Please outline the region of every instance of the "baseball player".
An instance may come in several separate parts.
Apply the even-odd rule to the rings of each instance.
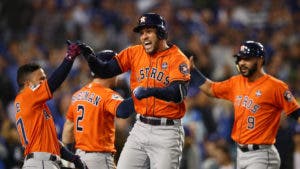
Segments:
[[[137,120],[126,142],[119,159],[117,167],[119,169],[149,168],[154,169],[172,169],[179,168],[182,151],[184,132],[181,123],[181,119],[184,115],[186,110],[184,100],[187,93],[187,85],[190,79],[190,62],[177,46],[172,44],[167,43],[167,34],[166,23],[163,17],[155,13],[146,13],[141,16],[138,21],[138,25],[132,30],[139,34],[141,44],[129,47],[121,51],[114,59],[109,62],[100,62],[96,60],[91,48],[86,45],[81,45],[82,51],[89,64],[91,69],[98,75],[103,78],[108,78],[131,70],[130,83],[130,87],[133,92],[134,106],[137,114],[136,118]]]
[[[278,129],[282,110],[289,116],[298,119],[300,112],[300,107],[293,96],[288,87],[285,83],[265,73],[263,69],[263,66],[265,62],[265,54],[263,45],[261,43],[253,41],[246,41],[241,46],[239,52],[235,55],[237,67],[240,73],[240,75],[233,76],[227,80],[220,82],[214,82],[206,78],[198,70],[198,76],[200,89],[207,95],[228,100],[232,102],[234,107],[234,123],[231,136],[233,140],[237,143],[237,168],[242,169],[279,169],[280,165],[280,158],[277,150],[274,145],[276,136]]]
[[[64,126],[62,139],[63,143],[68,144],[75,142],[76,153],[85,161],[89,169],[114,169],[115,167],[113,155],[116,151],[114,146],[115,136],[115,130],[114,121],[115,117],[127,118],[134,110],[133,102],[132,98],[124,99],[117,93],[110,88],[115,86],[116,78],[101,79],[96,74],[92,73],[93,77],[93,80],[75,93],[72,98],[72,102],[66,116],[67,119]],[[106,62],[112,59],[117,53],[110,50],[105,50],[96,54],[96,57]]]
[[[16,125],[22,146],[25,148],[24,152],[25,158],[23,168],[34,168],[55,169],[59,168],[60,156],[64,159],[74,163],[77,168],[85,168],[85,166],[79,157],[71,153],[61,145],[58,140],[54,123],[53,118],[49,109],[46,104],[46,101],[52,98],[54,91],[60,86],[67,76],[72,66],[76,56],[80,54],[80,50],[78,45],[74,43],[69,43],[67,53],[65,58],[61,64],[47,80],[44,70],[37,64],[33,63],[26,64],[20,67],[19,68],[17,74],[17,81],[20,89],[18,94],[15,99],[16,119]]]

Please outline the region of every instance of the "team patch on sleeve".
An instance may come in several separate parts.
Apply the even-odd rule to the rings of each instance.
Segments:
[[[186,63],[182,63],[179,65],[179,69],[181,73],[185,75],[189,74],[189,72],[188,65]]]
[[[120,95],[114,94],[112,95],[112,99],[117,100],[123,100],[123,99]]]
[[[284,93],[284,96],[285,100],[289,102],[292,101],[293,96],[292,93],[288,90],[287,89]]]

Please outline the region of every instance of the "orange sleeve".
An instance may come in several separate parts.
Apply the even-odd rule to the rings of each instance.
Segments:
[[[170,82],[177,81],[177,80],[184,81],[189,81],[190,79],[190,63],[186,56],[183,55],[182,52],[177,52],[178,54],[171,57],[172,59],[172,65],[171,63],[172,68],[169,70],[173,70],[171,71],[170,72]]]
[[[286,84],[282,82],[278,87],[275,94],[275,98],[277,102],[278,103],[279,103],[280,108],[282,108],[286,114],[287,115],[288,115],[298,108],[300,108],[299,103],[298,105],[297,101],[291,92]]]
[[[108,95],[104,98],[106,98],[104,105],[105,105],[105,110],[109,112],[114,115],[116,115],[116,110],[118,106],[123,100],[122,96],[121,96],[115,92],[113,91],[109,92],[108,91]]]
[[[234,97],[233,99],[234,94],[232,89],[234,82],[233,78],[230,78],[230,79],[220,82],[214,82],[212,85],[212,90],[215,97],[228,100],[230,101],[234,101]]]
[[[134,54],[134,48],[132,47],[128,47],[130,48],[127,48],[121,51],[116,57],[117,60],[122,71],[123,72],[127,72],[125,71],[131,70],[131,58]]]
[[[35,105],[41,103],[42,103],[52,98],[52,94],[49,89],[47,81],[46,80],[44,81],[38,85],[33,88],[27,87],[24,91],[25,98],[29,98],[28,99],[23,101],[27,102],[26,101],[28,102],[24,104],[31,104]]]

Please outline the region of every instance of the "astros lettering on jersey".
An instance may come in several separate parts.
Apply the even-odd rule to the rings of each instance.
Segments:
[[[139,86],[146,87],[164,87],[168,86],[171,82],[176,81],[188,81],[190,78],[189,70],[190,64],[188,60],[180,50],[177,46],[173,45],[168,49],[164,51],[151,55],[147,54],[144,49],[142,45],[137,45],[128,48],[119,53],[116,57],[121,68],[123,72],[131,70],[131,75],[130,79],[131,89],[132,90]],[[172,102],[168,102],[152,97],[147,98],[139,100],[133,97],[134,101],[135,109],[137,113],[147,116],[162,117],[173,119],[177,119],[182,118],[186,110],[184,102],[177,104]]]
[[[241,75],[237,75],[225,81],[213,83],[212,89],[216,97],[226,99],[233,102],[235,117],[235,123],[233,127],[232,136],[233,140],[240,144],[274,144],[277,131],[279,127],[279,121],[281,116],[281,112],[284,111],[287,116],[299,107],[295,99],[292,95],[285,83],[269,75],[264,75],[254,82],[248,82],[247,78]]]

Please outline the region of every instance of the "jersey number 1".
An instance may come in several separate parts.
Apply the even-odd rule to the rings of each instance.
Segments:
[[[85,114],[84,110],[84,106],[82,105],[78,105],[77,110],[77,112],[81,113],[78,117],[77,115],[76,126],[76,130],[79,131],[83,131],[83,127],[79,125],[79,122],[83,120],[84,116],[84,112]]]
[[[19,118],[16,123],[18,130],[19,135],[21,138],[21,135],[26,146],[28,143],[27,136],[26,135],[24,126],[22,118]],[[20,126],[20,130],[19,128]]]

